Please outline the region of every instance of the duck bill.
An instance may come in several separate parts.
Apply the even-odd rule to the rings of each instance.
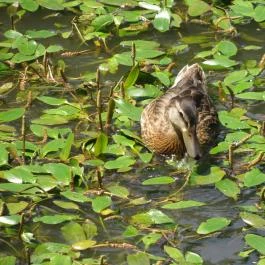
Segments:
[[[200,146],[198,140],[196,133],[196,131],[192,132],[189,131],[184,129],[182,132],[184,142],[186,149],[187,152],[190,157],[197,159],[199,159],[201,156]]]

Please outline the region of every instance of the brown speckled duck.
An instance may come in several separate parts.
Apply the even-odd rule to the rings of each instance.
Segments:
[[[174,85],[167,90],[165,94],[156,99],[147,105],[144,109],[141,118],[141,132],[142,138],[147,147],[156,153],[168,155],[176,154],[177,158],[182,158],[186,153],[193,158],[198,159],[202,156],[201,145],[207,144],[215,137],[216,128],[218,123],[216,111],[208,95],[206,88],[206,82],[205,75],[201,67],[197,63],[190,66],[186,66],[180,71],[175,80]]]

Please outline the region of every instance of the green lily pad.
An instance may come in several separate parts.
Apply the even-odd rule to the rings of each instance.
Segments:
[[[201,223],[197,229],[196,233],[197,232],[199,234],[207,234],[215,232],[220,230],[226,227],[230,224],[231,221],[229,219],[221,217],[215,217],[209,219],[204,222]]]

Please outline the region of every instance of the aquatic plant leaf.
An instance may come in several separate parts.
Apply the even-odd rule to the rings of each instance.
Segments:
[[[116,105],[116,111],[121,114],[126,116],[132,120],[134,121],[138,121],[140,120],[141,112],[142,112],[141,108],[139,108],[129,103],[122,99],[117,99],[116,101],[115,99]]]
[[[38,45],[36,41],[34,40],[28,40],[26,37],[22,36],[18,38],[13,42],[13,48],[17,48],[22,55],[24,55],[29,56],[34,54],[36,50]]]
[[[66,99],[62,98],[58,98],[46,96],[39,96],[41,97],[37,97],[37,99],[45,103],[50,105],[57,106],[65,104],[69,103],[68,102]]]
[[[72,244],[72,248],[75,250],[85,250],[92,247],[93,246],[97,243],[96,241],[92,240],[81,240],[83,241],[74,242],[76,243]]]
[[[126,168],[132,165],[137,161],[129,156],[123,156],[121,157],[116,158],[118,159],[107,161],[104,166],[107,169],[115,169]]]
[[[174,220],[169,217],[161,211],[156,209],[152,209],[145,213],[143,213],[137,214],[133,216],[132,217],[131,221],[136,224],[143,225],[159,224],[174,223]]]
[[[265,229],[265,219],[260,216],[259,215],[247,212],[242,212],[241,211],[240,216],[244,222],[253,227],[259,229]]]
[[[68,123],[70,118],[60,115],[55,115],[45,114],[40,117],[40,118],[32,120],[32,123],[43,125],[61,125],[66,124]]]
[[[247,45],[242,48],[245,50],[259,50],[263,48],[261,46],[253,45]]]
[[[263,91],[259,92],[247,92],[239,94],[236,95],[237,98],[245,99],[258,100],[263,100],[264,102],[265,98],[265,92]]]
[[[237,70],[239,71],[234,71],[225,76],[224,83],[225,85],[229,85],[240,81],[244,79],[245,79],[246,75],[247,77],[248,72],[245,70]]]
[[[231,221],[229,219],[222,217],[216,217],[208,219],[206,221],[201,223],[197,229],[196,233],[197,232],[199,234],[207,234],[215,232],[220,230],[226,227],[230,224]]]
[[[54,200],[53,202],[55,205],[64,209],[71,209],[78,210],[79,208],[79,207],[76,203],[65,201],[58,200]]]
[[[67,138],[64,144],[64,146],[59,156],[62,161],[66,161],[69,158],[72,146],[74,142],[74,134],[72,133],[70,133]]]
[[[146,180],[142,182],[142,185],[164,185],[171,184],[175,182],[175,179],[173,177],[167,176],[161,176],[159,177],[153,177]]]
[[[199,265],[203,264],[203,260],[199,254],[189,251],[188,250],[185,254],[185,259],[188,264],[194,264]]]
[[[231,7],[232,11],[233,11],[237,14],[245,16],[250,16],[251,18],[254,14],[254,9],[252,3],[248,1],[240,0],[236,0]]]
[[[78,219],[79,217],[78,215],[62,214],[55,214],[53,215],[47,215],[40,217],[34,217],[33,220],[35,222],[41,222],[46,224],[50,224],[52,225],[62,223],[68,221],[70,221]]]
[[[72,173],[71,167],[66,165],[62,163],[46,163],[48,164],[44,164],[43,167],[46,171],[48,173],[52,174],[52,175],[56,180],[59,185],[69,185],[71,181]]]
[[[83,203],[92,201],[91,200],[91,199],[81,193],[76,192],[72,191],[64,191],[59,194],[72,201]]]
[[[245,236],[245,240],[247,244],[256,250],[263,255],[265,255],[265,237],[260,236],[255,234],[248,234]]]
[[[13,168],[7,171],[4,171],[4,178],[10,182],[15,183],[35,183],[36,181],[36,179],[27,167],[23,166],[19,167]]]
[[[206,175],[199,175],[195,173],[194,172],[190,178],[190,181],[192,185],[207,185],[215,183],[221,180],[225,175],[226,174],[225,171],[220,168],[221,167],[212,166],[210,169],[210,173]]]
[[[9,152],[7,151],[5,146],[0,146],[0,166],[7,165],[8,163],[9,156]]]
[[[136,39],[138,40],[134,40],[124,41],[120,42],[120,45],[124,47],[124,46],[131,47],[132,47],[132,44],[134,44],[137,50],[138,49],[143,49],[147,47],[150,49],[154,49],[159,47],[160,45],[160,43],[155,41],[148,40],[144,40]]]
[[[177,14],[171,14],[171,16],[173,19],[171,22],[171,26],[173,26],[179,28],[182,22],[182,18]]]
[[[92,207],[95,212],[99,213],[103,210],[109,207],[112,203],[112,201],[110,197],[108,196],[98,196],[94,199],[92,199]]]
[[[244,178],[244,186],[249,187],[247,188],[259,185],[265,182],[265,174],[258,169],[258,168],[254,168],[249,171],[245,173]]]
[[[26,55],[19,53],[18,53],[14,55],[11,60],[14,63],[20,63],[28,61],[31,61],[35,59],[37,57],[34,55]]]
[[[139,253],[141,252],[134,254],[128,254],[127,259],[127,261],[128,265],[150,265],[151,263],[150,264],[150,259],[148,255],[149,254],[143,253]]]
[[[228,58],[228,57],[221,55],[219,57],[215,56],[215,58],[213,59],[206,60],[202,62],[208,69],[215,69],[217,70],[226,68],[230,68],[238,64],[239,63],[235,61]]]
[[[99,31],[103,28],[104,28],[112,23],[113,23],[113,16],[110,14],[105,14],[107,15],[102,15],[98,16],[92,21],[91,25],[95,28],[94,31]]]
[[[184,256],[180,250],[176,248],[169,246],[165,245],[164,247],[164,251],[166,252],[169,257],[176,261],[180,264],[185,264],[185,261]]]
[[[237,197],[240,193],[240,189],[237,184],[233,181],[229,179],[225,178],[227,179],[222,179],[222,180],[216,183],[215,184],[216,188],[220,191],[225,195],[234,199],[235,201],[237,198]]]
[[[124,237],[133,237],[138,235],[139,233],[139,231],[134,226],[130,225],[129,226],[128,225],[122,235]]]
[[[69,105],[63,105],[55,109],[50,109],[44,110],[44,113],[51,114],[51,115],[55,115],[70,116],[78,114],[80,111],[80,109],[76,107]]]
[[[96,142],[94,146],[94,152],[95,156],[98,156],[106,151],[108,143],[108,138],[106,134],[102,132],[98,135]]]
[[[15,265],[16,263],[16,257],[14,256],[1,256],[0,259],[0,265]]]
[[[157,71],[153,73],[152,72],[152,76],[156,77],[161,83],[167,87],[170,86],[171,81],[170,80],[169,76],[169,72],[165,71],[163,72],[161,71]]]
[[[110,191],[112,195],[122,198],[127,198],[129,194],[130,194],[128,189],[125,187],[115,184],[115,185],[108,186],[107,189],[109,191]]]
[[[197,207],[201,206],[206,205],[205,203],[197,201],[192,200],[189,200],[185,201],[181,201],[173,203],[168,203],[162,206],[162,208],[167,209],[175,209],[173,210],[180,209],[184,209],[192,207]]]
[[[64,48],[60,45],[51,45],[45,50],[49,53],[53,53],[56,52],[64,50],[62,49]]]
[[[256,6],[256,7],[254,11],[254,20],[257,22],[261,22],[265,20],[265,6],[263,5],[260,5]]]
[[[55,139],[50,141],[41,148],[40,153],[41,157],[43,157],[48,156],[46,155],[52,152],[56,152],[60,150],[64,147],[65,141],[64,139]]]
[[[38,3],[39,5],[44,7],[45,8],[53,10],[63,10],[64,8],[63,3],[65,2],[62,0],[38,0]]]
[[[86,240],[86,235],[83,228],[80,224],[73,221],[71,221],[63,226],[62,228],[61,226],[61,231],[64,238],[68,243],[72,244],[79,241]]]
[[[224,55],[229,57],[235,55],[237,52],[237,46],[232,42],[227,40],[223,40],[219,42],[216,47],[218,51],[222,53]]]
[[[150,245],[152,245],[158,242],[158,240],[160,240],[162,236],[162,234],[158,233],[150,233],[142,237],[141,241],[144,243],[145,249],[148,249]]]
[[[124,89],[127,89],[133,86],[137,80],[139,75],[140,70],[139,67],[138,63],[132,67],[124,83]]]
[[[9,225],[10,225],[10,226],[19,224],[21,221],[21,216],[19,215],[12,215],[8,216],[0,216],[0,224]]]
[[[155,28],[161,32],[164,32],[169,30],[170,20],[170,13],[168,9],[165,8],[163,9],[157,13],[153,21],[153,24]]]
[[[28,37],[35,39],[42,38],[47,38],[58,35],[56,33],[56,32],[49,30],[30,30],[26,31],[25,35]],[[27,0],[25,0],[27,1],[29,0]],[[33,0],[30,0],[31,1]]]
[[[207,3],[201,0],[185,0],[185,1],[188,6],[188,14],[191,16],[199,16],[206,12],[210,10],[211,8]]]
[[[21,117],[22,117],[25,112],[25,109],[23,108],[14,108],[10,109],[8,111],[4,111],[0,112],[0,123],[4,122],[8,122],[19,119]]]
[[[161,10],[160,6],[148,3],[149,2],[139,2],[138,5],[143,8],[150,10],[156,11],[160,11]]]
[[[52,255],[50,259],[50,265],[56,265],[60,264],[67,265],[72,265],[72,260],[70,256],[57,254],[58,255]]]
[[[228,128],[233,129],[247,129],[251,128],[246,121],[241,120],[241,118],[245,112],[245,110],[237,108],[235,108],[229,112],[225,111],[219,111],[218,114],[219,119],[222,124],[223,125]]]

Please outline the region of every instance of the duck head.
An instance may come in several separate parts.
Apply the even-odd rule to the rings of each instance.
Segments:
[[[182,136],[184,145],[189,156],[195,159],[200,159],[201,155],[200,145],[198,140],[196,130],[197,118],[197,114],[196,103],[191,97],[187,97],[181,98],[177,96],[172,98],[168,111],[169,118],[171,122],[175,129],[179,131]]]

